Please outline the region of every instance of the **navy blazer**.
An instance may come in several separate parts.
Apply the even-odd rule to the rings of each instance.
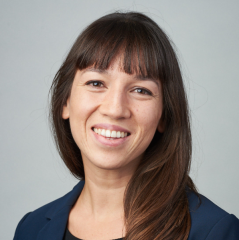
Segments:
[[[84,181],[80,181],[69,193],[62,197],[32,212],[28,213],[22,218],[17,227],[14,238],[13,240],[62,240],[67,224],[69,212],[79,196],[84,186]],[[199,199],[192,191],[188,195],[191,218],[191,228],[188,240],[239,240],[239,220],[233,215],[229,214],[217,206],[205,197],[201,195],[202,204],[198,207]]]

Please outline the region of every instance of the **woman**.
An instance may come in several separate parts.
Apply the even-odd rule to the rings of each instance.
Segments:
[[[168,38],[155,22],[143,14],[134,12],[124,13],[117,12],[105,16],[95,21],[82,32],[71,49],[65,61],[56,75],[52,85],[51,117],[53,134],[60,154],[66,165],[74,176],[81,180],[70,193],[59,199],[25,215],[18,225],[14,240],[53,240],[85,239],[89,240],[122,239],[132,240],[147,239],[167,240],[171,239],[184,240],[219,239],[239,240],[239,220],[233,215],[228,214],[204,197],[198,194],[189,174],[191,155],[191,136],[187,101],[177,58]]]

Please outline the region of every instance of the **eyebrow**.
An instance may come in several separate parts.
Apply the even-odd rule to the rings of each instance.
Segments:
[[[93,67],[89,67],[91,68],[87,68],[82,71],[82,74],[86,72],[97,72],[97,73],[109,75],[109,72],[107,70],[95,68]],[[137,75],[133,77],[135,78],[133,79],[140,81],[151,81],[155,82],[159,87],[159,80],[147,77],[145,77],[141,75]]]

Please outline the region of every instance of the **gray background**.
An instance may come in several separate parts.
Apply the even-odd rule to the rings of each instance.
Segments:
[[[192,113],[193,139],[194,146],[193,163],[191,175],[197,184],[199,191],[227,211],[239,217],[238,194],[239,177],[238,173],[239,163],[238,153],[239,117],[238,93],[239,89],[239,54],[238,50],[239,36],[239,0],[205,0],[201,1],[185,0],[147,0],[138,1],[124,0],[118,1],[112,0],[88,1],[70,0],[66,1],[38,0],[4,1],[0,0],[0,30],[1,34],[0,43],[0,122],[1,143],[0,148],[0,188],[0,224],[1,228],[0,233],[1,239],[12,239],[17,224],[23,215],[63,195],[70,190],[78,182],[68,172],[58,155],[52,142],[48,126],[47,117],[48,108],[47,103],[48,91],[54,76],[76,37],[83,28],[94,20],[101,16],[116,10],[132,10],[144,12],[155,20],[169,35],[175,43],[181,64]]]

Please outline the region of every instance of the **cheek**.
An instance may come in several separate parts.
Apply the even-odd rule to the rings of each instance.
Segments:
[[[84,149],[87,148],[86,139],[87,141],[87,125],[88,121],[87,121],[94,111],[95,107],[95,103],[94,99],[87,97],[87,95],[82,94],[78,91],[77,94],[72,93],[70,104],[70,116],[69,118],[71,131],[73,138],[77,145],[80,149]]]
[[[135,125],[137,125],[136,130],[135,138],[130,149],[130,152],[134,152],[136,148],[137,149],[137,153],[142,154],[147,148],[151,142],[153,138],[158,125],[159,120],[161,115],[160,114],[160,108],[154,104],[148,103],[141,103],[137,108],[135,105],[133,116],[134,114]]]
[[[79,88],[78,91],[72,92],[71,98],[70,101],[70,116],[69,116],[71,131],[74,139],[78,146],[79,147],[83,144],[82,141],[87,138],[87,129],[90,127],[86,124],[90,124],[89,123],[88,119],[93,115],[99,103],[99,99],[96,97],[92,97],[90,93],[85,93],[85,91],[79,91]]]
[[[150,102],[152,103],[147,102],[149,103],[141,103],[140,106],[133,108],[136,110],[134,111],[135,121],[138,126],[135,140],[132,149],[136,147],[141,149],[141,152],[145,151],[149,145],[153,138],[159,122],[161,115],[161,110],[160,105]]]
[[[96,99],[98,98],[91,97],[90,94],[86,94],[82,91],[83,92],[79,91],[77,93],[73,94],[71,100],[70,105],[71,103],[71,109],[70,109],[72,118],[76,118],[75,117],[77,114],[78,118],[74,120],[83,120],[87,118],[93,112],[97,105],[98,100]]]
[[[137,119],[138,124],[142,127],[144,131],[149,131],[155,132],[162,114],[162,109],[159,104],[154,104],[148,105],[150,104],[146,104],[135,108],[135,115]]]

